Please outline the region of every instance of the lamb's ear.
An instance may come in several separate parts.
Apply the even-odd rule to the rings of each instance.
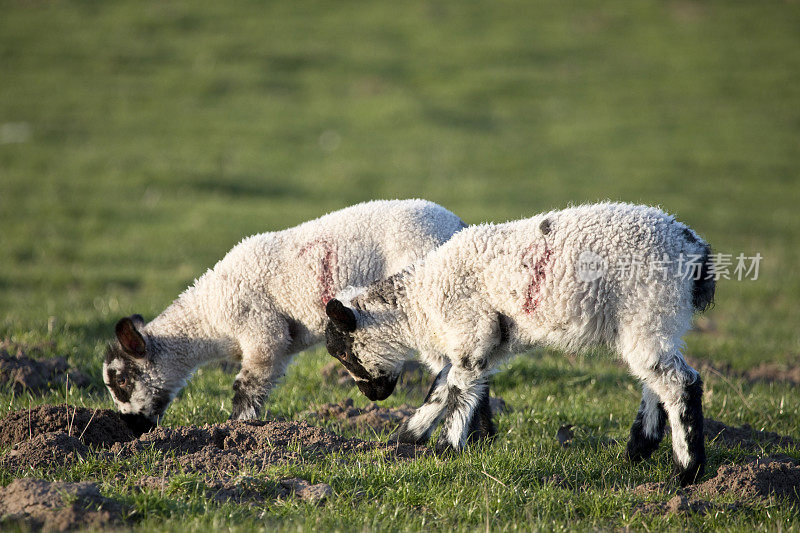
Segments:
[[[353,332],[356,328],[356,317],[353,310],[343,305],[342,302],[336,299],[331,299],[326,305],[326,314],[338,327],[347,332]]]
[[[137,357],[144,357],[146,353],[146,344],[144,338],[137,329],[136,320],[132,317],[124,317],[117,322],[115,329],[116,335],[119,342],[124,351],[130,355]]]

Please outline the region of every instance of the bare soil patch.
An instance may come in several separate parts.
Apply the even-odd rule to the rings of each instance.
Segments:
[[[17,479],[5,488],[0,489],[0,524],[16,524],[36,530],[43,529],[50,531],[64,531],[77,528],[97,528],[120,524],[125,509],[116,501],[102,496],[94,483],[88,482],[71,483],[67,482],[51,482],[35,479]]]
[[[87,387],[91,385],[91,381],[88,375],[79,370],[71,369],[64,357],[34,359],[27,356],[20,349],[15,356],[11,354],[4,348],[0,348],[0,386],[11,386],[17,394],[27,391],[36,394],[65,386]]]
[[[792,446],[798,443],[789,436],[783,436],[773,432],[757,430],[746,424],[738,427],[731,426],[707,417],[704,421],[704,432],[706,440],[729,447],[739,447],[743,449],[756,451],[766,447],[785,446]]]
[[[32,440],[20,442],[0,459],[0,465],[13,471],[52,466],[52,465],[67,466],[74,464],[89,454],[89,449],[77,438],[62,432],[53,432],[36,435]]]
[[[130,442],[116,444],[110,449],[114,453],[124,456],[152,449],[162,452],[165,468],[177,468],[204,473],[221,473],[244,469],[259,470],[275,462],[298,461],[336,452],[357,452],[371,450],[383,450],[388,458],[411,458],[427,454],[427,450],[423,447],[402,444],[394,446],[352,438],[343,437],[303,422],[272,420],[268,421],[231,421],[220,424],[197,426],[182,426],[170,428],[158,428]]]
[[[0,445],[10,445],[25,441],[43,433],[62,432],[79,439],[85,446],[106,447],[118,442],[128,441],[134,439],[134,435],[115,411],[58,405],[42,405],[9,413],[0,423]]]

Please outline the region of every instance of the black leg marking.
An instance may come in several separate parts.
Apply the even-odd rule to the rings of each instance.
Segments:
[[[690,458],[689,464],[685,467],[679,466],[678,461],[674,462],[676,474],[682,487],[693,483],[703,475],[706,459],[703,430],[702,398],[703,390],[702,381],[698,378],[694,383],[686,387],[682,399],[684,403],[684,409],[680,417],[680,421],[686,433],[687,445]]]
[[[655,411],[651,416],[657,416],[656,427],[656,433],[648,436],[645,432],[645,417],[647,413],[647,405],[643,399],[635,420],[630,431],[630,435],[625,454],[626,459],[632,462],[638,462],[649,458],[658,447],[663,438],[667,417],[663,404],[659,402]]]
[[[492,415],[490,403],[489,388],[487,385],[475,409],[472,420],[470,425],[468,443],[476,443],[484,441],[489,442],[493,439],[497,432],[496,427],[492,419]]]
[[[442,400],[439,393],[446,379],[450,367],[446,367],[439,372],[434,380],[422,404],[415,415],[405,420],[395,435],[390,438],[390,442],[396,442],[412,444],[425,444],[429,439],[437,420],[432,417],[428,420],[423,419],[421,422],[419,419],[423,409],[435,409],[435,404],[439,404]],[[412,427],[418,424],[428,427]]]

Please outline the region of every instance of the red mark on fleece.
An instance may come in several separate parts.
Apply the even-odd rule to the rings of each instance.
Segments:
[[[539,251],[540,245],[535,242],[526,252],[523,256],[523,266],[531,271],[531,278],[526,288],[523,301],[522,310],[527,314],[532,314],[536,309],[540,302],[540,298],[539,289],[546,276],[546,270],[551,259],[552,251],[545,242],[543,252]]]
[[[313,249],[322,248],[322,256],[320,260],[320,269],[317,273],[317,280],[321,287],[321,299],[323,306],[335,296],[334,277],[334,271],[337,260],[337,253],[335,248],[326,240],[322,238],[318,238],[308,242],[302,246],[298,254],[298,257]]]

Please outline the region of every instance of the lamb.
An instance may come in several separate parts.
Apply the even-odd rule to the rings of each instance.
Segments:
[[[116,340],[109,345],[103,366],[103,378],[119,411],[131,427],[141,433],[151,428],[198,367],[219,358],[241,359],[241,367],[233,386],[232,419],[256,419],[271,388],[282,375],[293,355],[319,342],[324,338],[325,305],[343,286],[366,284],[392,274],[441,244],[465,226],[460,218],[437,204],[422,200],[398,200],[361,203],[282,231],[263,233],[246,238],[148,324],[139,314],[123,318],[116,324]]]
[[[384,399],[392,393],[403,362],[416,350],[431,368],[442,368],[422,406],[401,427],[394,437],[401,442],[426,443],[439,421],[444,424],[436,445],[437,452],[461,451],[468,439],[492,436],[494,430],[488,408],[488,379],[500,362],[510,355],[541,345],[572,351],[600,345],[616,351],[643,385],[641,404],[630,434],[625,456],[634,462],[650,457],[663,437],[667,416],[672,428],[674,466],[682,484],[691,483],[704,472],[705,454],[703,438],[702,383],[698,373],[687,364],[680,350],[694,312],[704,310],[713,303],[715,284],[709,246],[692,230],[657,208],[609,202],[572,207],[513,222],[472,226],[394,276],[368,286],[349,288],[327,303],[326,343],[328,351],[348,369],[363,393],[373,401]]]

